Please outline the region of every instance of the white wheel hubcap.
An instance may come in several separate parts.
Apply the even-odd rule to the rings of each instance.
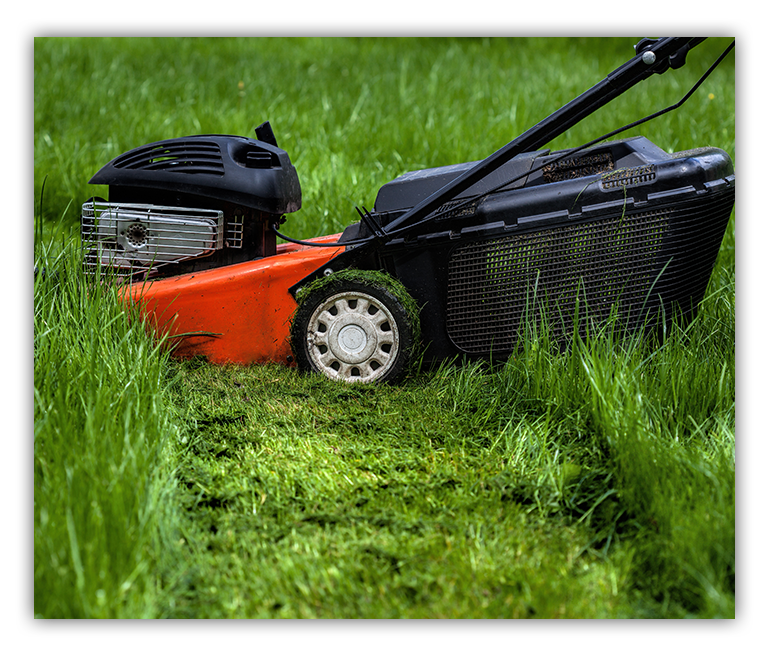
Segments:
[[[399,349],[399,335],[396,322],[388,308],[380,301],[368,294],[356,291],[349,291],[336,294],[328,298],[316,308],[311,317],[308,326],[307,339],[309,355],[316,368],[330,378],[354,382],[371,382],[383,377],[395,362]]]

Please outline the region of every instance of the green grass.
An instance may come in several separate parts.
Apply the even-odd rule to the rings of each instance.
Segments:
[[[35,280],[35,614],[45,617],[468,618],[735,617],[735,238],[732,218],[700,315],[686,331],[675,328],[661,348],[596,333],[561,353],[550,346],[548,334],[532,325],[519,353],[502,366],[443,367],[415,374],[397,387],[348,387],[278,366],[226,367],[169,359],[145,333],[139,320],[121,311],[113,288],[87,285],[76,272],[77,249],[66,233],[77,223],[80,202],[104,191],[86,182],[109,159],[144,142],[193,133],[249,133],[267,118],[301,174],[305,206],[283,228],[294,237],[336,232],[355,219],[354,204],[372,205],[379,186],[407,170],[482,158],[626,61],[633,39],[169,39],[38,39],[35,43],[35,147],[36,265],[59,272]],[[640,131],[668,151],[715,144],[735,156],[733,56],[682,108]],[[691,52],[686,68],[653,78],[558,139],[552,147],[570,147],[678,100],[729,42],[720,38]]]
[[[155,616],[163,596],[164,580],[156,576],[157,566],[173,552],[174,544],[170,539],[176,512],[169,501],[174,492],[169,440],[177,430],[169,416],[167,356],[149,340],[138,317],[120,310],[114,286],[95,284],[79,273],[78,249],[66,240],[64,246],[37,247],[35,261],[40,271],[34,281],[34,515],[34,595],[36,615],[53,617],[130,618]],[[173,560],[166,567],[171,574]]]

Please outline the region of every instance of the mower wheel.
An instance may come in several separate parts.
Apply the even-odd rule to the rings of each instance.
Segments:
[[[400,283],[381,272],[367,272],[363,280],[340,272],[332,276],[302,297],[291,325],[291,345],[300,369],[321,373],[330,379],[361,383],[392,382],[399,380],[408,369],[419,335],[418,311],[415,303]]]

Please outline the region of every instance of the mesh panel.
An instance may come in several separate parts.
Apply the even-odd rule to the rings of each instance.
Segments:
[[[647,310],[659,307],[660,293],[667,311],[671,302],[685,303],[693,297],[697,304],[702,298],[733,202],[733,191],[719,201],[708,198],[648,212],[630,213],[583,224],[567,225],[547,230],[460,245],[450,258],[447,304],[447,329],[450,338],[459,349],[471,354],[506,353],[513,351],[523,319],[536,322],[543,318],[553,327],[556,337],[568,337],[573,333],[576,304],[579,295],[580,321],[579,330],[585,332],[584,313],[597,321],[606,320],[614,309],[627,324],[641,317]]]

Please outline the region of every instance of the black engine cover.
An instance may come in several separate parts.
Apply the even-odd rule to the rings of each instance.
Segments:
[[[271,214],[280,215],[297,211],[301,206],[301,189],[297,173],[285,151],[269,143],[238,136],[216,135],[199,135],[165,140],[141,146],[119,156],[106,165],[90,180],[90,184],[102,184],[110,186],[110,200],[173,205],[188,203],[190,197],[205,198],[211,201],[195,201],[196,206],[210,205],[214,202],[227,202]]]

